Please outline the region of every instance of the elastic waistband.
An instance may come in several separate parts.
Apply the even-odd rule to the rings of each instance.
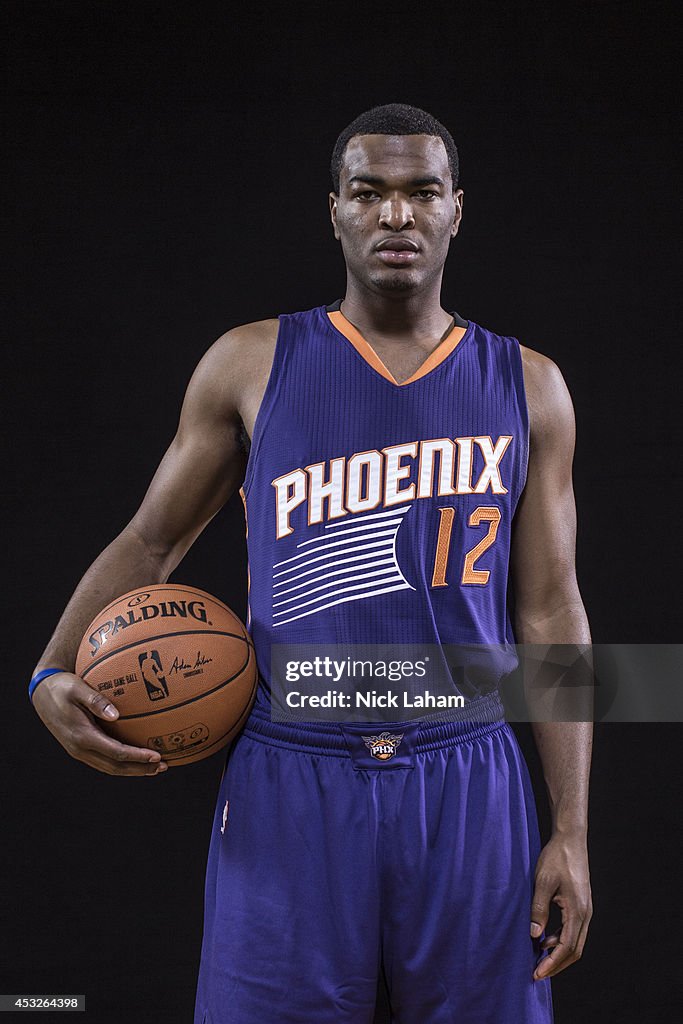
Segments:
[[[368,732],[377,732],[388,728],[396,730],[406,726],[418,726],[416,735],[415,752],[420,753],[473,740],[489,733],[505,725],[504,708],[497,690],[468,704],[458,715],[448,719],[424,719],[401,723],[367,723]],[[242,733],[254,740],[305,752],[333,756],[351,756],[341,727],[338,723],[316,722],[279,722],[271,719],[269,710],[257,703],[253,707]]]

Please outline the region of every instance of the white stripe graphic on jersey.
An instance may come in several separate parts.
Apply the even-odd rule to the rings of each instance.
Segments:
[[[277,563],[272,567],[290,566],[273,574],[273,607],[290,606],[273,613],[274,625],[278,626],[321,611],[335,605],[408,588],[415,589],[403,576],[396,557],[396,537],[405,514],[412,506],[408,505],[388,512],[359,516],[341,523],[327,523],[324,529],[333,532],[298,543],[297,548],[315,545],[302,553]],[[323,563],[305,571],[300,570],[315,563]],[[298,591],[292,598],[282,596]],[[326,553],[314,557],[319,550]],[[305,577],[303,582],[294,584]]]

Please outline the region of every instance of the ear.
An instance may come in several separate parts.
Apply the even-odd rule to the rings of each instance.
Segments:
[[[335,239],[339,240],[340,238],[339,232],[337,226],[337,209],[338,195],[333,192],[329,192],[329,203],[330,215],[333,227]]]
[[[455,206],[455,213],[451,231],[451,237],[455,237],[457,235],[462,216],[464,193],[462,189],[455,189],[453,195]]]

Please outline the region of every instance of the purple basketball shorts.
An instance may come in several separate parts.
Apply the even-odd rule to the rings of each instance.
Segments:
[[[534,869],[541,846],[529,773],[513,731],[504,720],[497,693],[476,702],[477,714],[467,720],[362,726],[272,722],[267,712],[255,705],[244,730],[229,749],[217,801],[206,874],[204,925],[194,1024],[372,1024],[379,974],[384,971],[394,1024],[551,1024],[553,1017],[549,980],[533,982],[532,973],[543,952],[529,934]]]

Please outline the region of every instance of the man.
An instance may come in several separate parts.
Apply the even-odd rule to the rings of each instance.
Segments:
[[[245,729],[229,750],[218,797],[207,871],[204,936],[194,1024],[288,1022],[370,1023],[380,971],[386,978],[394,1020],[403,1024],[533,1024],[552,1020],[549,979],[581,956],[591,911],[586,842],[591,723],[538,722],[533,725],[551,801],[554,833],[541,852],[529,775],[496,690],[464,681],[470,698],[464,714],[408,720],[381,742],[366,727],[274,721],[270,707],[270,647],[277,643],[434,643],[440,645],[507,645],[514,639],[506,602],[508,571],[514,592],[516,640],[521,643],[584,644],[591,640],[574,570],[575,513],[571,479],[574,438],[573,407],[560,371],[549,359],[441,308],[442,267],[463,215],[457,152],[449,132],[428,113],[392,103],[360,115],[339,137],[332,158],[331,220],[347,266],[344,301],[237,328],[220,338],[201,360],[190,382],[175,436],[134,519],[86,571],[36,669],[63,668],[42,681],[32,697],[39,716],[72,756],[109,774],[154,774],[164,768],[155,752],[115,743],[96,724],[107,716],[108,702],[72,674],[76,649],[87,624],[105,603],[128,590],[167,579],[206,524],[239,487],[245,504],[250,572],[249,620],[261,673],[257,701]],[[562,929],[542,940],[551,901],[562,910]],[[240,440],[243,429],[252,441],[248,459]]]

